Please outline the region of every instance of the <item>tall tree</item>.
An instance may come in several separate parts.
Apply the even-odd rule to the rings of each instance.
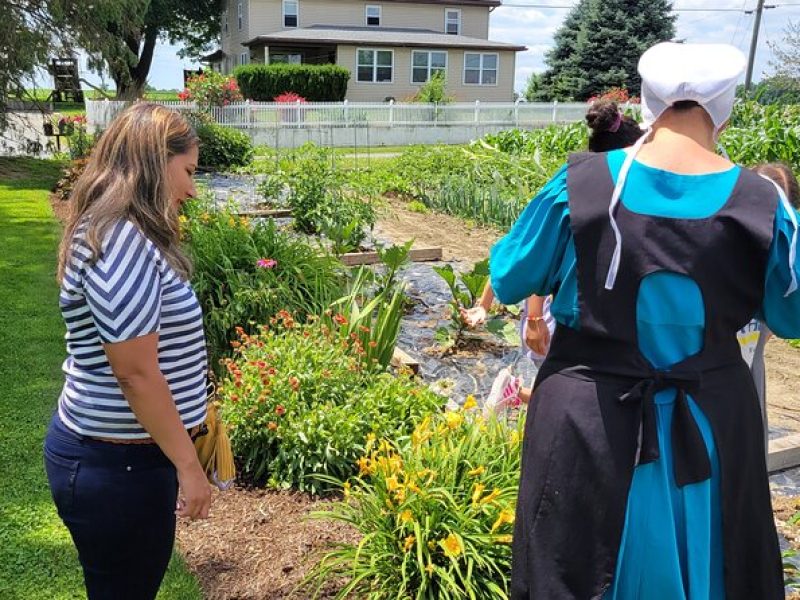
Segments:
[[[90,56],[90,65],[99,70],[107,70],[116,84],[118,99],[131,99],[140,96],[144,90],[152,63],[157,41],[162,40],[184,45],[183,55],[196,56],[215,42],[220,32],[220,17],[225,0],[136,0],[125,4],[124,12],[106,21],[103,34],[82,35],[80,31],[77,40]]]
[[[580,0],[570,10],[561,26],[554,35],[554,47],[547,52],[545,59],[548,68],[541,76],[538,87],[528,100],[572,100],[572,90],[578,86],[579,73],[575,60],[575,50],[583,23],[586,19],[589,6],[592,0]]]
[[[775,76],[785,78],[796,79],[800,78],[800,24],[795,22],[789,21],[783,31],[783,39],[779,42],[768,41],[768,44],[773,54],[773,58],[770,62],[770,66],[773,68]]]
[[[638,61],[643,52],[655,43],[673,38],[675,17],[669,0],[582,0],[570,13],[555,38],[556,46],[547,57],[548,70],[544,74],[546,93],[551,93],[551,99],[569,99],[584,100],[611,87],[624,87],[636,94],[641,84],[637,69]]]
[[[8,98],[23,95],[24,89],[32,86],[37,69],[46,65],[50,58],[67,56],[73,53],[82,41],[92,45],[98,40],[106,40],[109,36],[109,23],[115,28],[129,30],[137,27],[151,0],[94,0],[90,2],[76,2],[72,0],[0,0],[0,55],[2,62],[0,69],[0,131],[6,127],[8,116]]]

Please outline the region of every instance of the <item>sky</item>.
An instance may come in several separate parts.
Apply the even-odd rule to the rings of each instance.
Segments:
[[[556,7],[574,5],[577,0],[504,0],[505,4],[493,11],[490,22],[490,39],[528,46],[528,51],[518,53],[515,86],[516,91],[522,91],[530,74],[545,70],[544,54],[551,47],[553,35],[568,13],[568,9],[519,7],[513,5],[532,4]],[[678,12],[676,37],[691,42],[711,42],[732,43],[748,54],[754,21],[754,14],[747,15],[742,11],[755,9],[758,0],[674,0],[675,9],[695,9],[691,12]],[[769,64],[772,54],[767,42],[780,43],[783,37],[782,31],[787,21],[800,21],[800,0],[767,0],[767,4],[777,6],[764,11],[754,69],[754,81],[771,72]],[[182,87],[182,69],[198,67],[196,63],[178,58],[177,53],[178,48],[167,44],[158,44],[150,74],[150,84],[159,89],[176,89]],[[101,80],[82,65],[82,75],[95,84]],[[696,10],[705,8],[732,9],[731,12],[700,12]]]

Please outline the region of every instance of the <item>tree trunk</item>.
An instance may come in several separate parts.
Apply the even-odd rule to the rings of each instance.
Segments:
[[[138,57],[138,63],[133,66],[128,66],[125,73],[111,73],[117,85],[117,100],[133,100],[142,97],[153,60],[155,46],[158,36],[158,29],[149,27],[145,32],[143,45],[139,36],[129,38],[126,42],[128,46]]]

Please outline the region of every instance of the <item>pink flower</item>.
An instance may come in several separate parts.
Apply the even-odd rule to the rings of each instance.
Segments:
[[[277,266],[277,261],[273,259],[262,258],[257,261],[257,267],[265,269],[271,269]]]
[[[189,98],[190,94],[190,92],[186,89],[185,88],[182,92],[178,93],[178,97],[181,101],[185,101]]]

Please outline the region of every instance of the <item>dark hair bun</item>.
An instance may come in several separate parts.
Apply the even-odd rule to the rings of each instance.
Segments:
[[[588,110],[585,118],[589,127],[596,132],[603,132],[608,131],[618,122],[619,116],[619,109],[617,104],[613,101],[599,100],[593,103]]]

